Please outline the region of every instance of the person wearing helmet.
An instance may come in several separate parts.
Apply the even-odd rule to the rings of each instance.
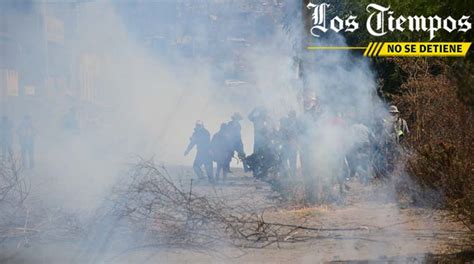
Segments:
[[[231,121],[235,121],[238,122],[242,120],[243,119],[241,115],[239,114],[241,113],[235,112],[231,117]]]
[[[394,140],[395,142],[400,143],[401,141],[409,132],[408,126],[406,120],[400,117],[400,113],[396,105],[391,105],[389,108],[390,117],[385,120],[384,121],[385,130],[390,140]]]
[[[238,113],[236,111],[231,117],[231,121],[227,123],[229,130],[229,131],[231,138],[233,149],[238,153],[239,157],[244,157],[245,155],[243,148],[243,145],[241,137],[241,128],[240,121],[242,120],[242,116]]]
[[[299,132],[303,135],[311,133],[311,128],[317,120],[319,120],[322,114],[320,105],[316,96],[316,92],[310,89],[305,89],[303,92],[303,113],[300,118],[298,122],[298,128]]]
[[[218,181],[222,171],[222,177],[225,182],[227,176],[228,168],[227,169],[228,164],[232,158],[233,150],[232,150],[229,142],[230,138],[229,136],[228,127],[226,123],[221,123],[220,129],[217,133],[212,136],[211,144],[213,159],[216,163],[215,181]]]
[[[264,147],[268,144],[267,139],[268,141],[268,135],[271,129],[270,129],[268,120],[267,111],[264,107],[257,107],[248,115],[248,119],[253,123],[254,129],[254,143],[253,152],[256,153],[261,151],[263,147]]]
[[[407,124],[405,120],[400,117],[400,112],[395,105],[391,105],[388,110],[389,116],[383,119],[383,133],[381,138],[382,154],[381,152],[380,164],[376,165],[383,169],[385,176],[389,176],[393,172],[396,167],[397,161],[399,156],[403,154],[403,149],[400,144],[403,139],[409,132]]]
[[[206,173],[210,182],[213,182],[213,169],[211,151],[210,134],[208,130],[204,126],[202,121],[198,120],[195,125],[194,131],[190,139],[190,141],[184,153],[185,156],[189,154],[190,151],[195,145],[198,151],[194,160],[193,167],[195,173],[199,179],[203,179],[203,173],[201,167],[204,166],[206,171]]]

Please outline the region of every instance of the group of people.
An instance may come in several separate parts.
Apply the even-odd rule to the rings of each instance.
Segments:
[[[21,163],[21,167],[25,169],[33,169],[35,166],[35,143],[37,136],[37,131],[33,123],[30,115],[25,115],[19,122],[17,126],[8,116],[4,115],[0,122],[0,161],[5,161],[17,159],[16,150],[19,150],[19,156]],[[68,112],[63,115],[59,121],[59,126],[62,132],[68,135],[79,135],[79,124],[76,111],[74,108],[70,108]],[[17,148],[15,142],[19,143]]]
[[[188,146],[184,153],[186,156],[195,145],[197,149],[197,153],[193,164],[193,168],[196,174],[200,178],[204,178],[202,168],[203,166],[210,182],[213,182],[221,177],[224,181],[227,175],[230,171],[230,164],[235,152],[237,152],[239,158],[244,159],[245,157],[241,135],[241,128],[240,121],[242,120],[242,116],[238,113],[234,113],[229,122],[221,124],[219,131],[211,137],[209,132],[205,127],[202,121],[197,121]],[[213,172],[213,161],[217,164],[215,176]]]
[[[33,168],[35,163],[34,152],[35,140],[36,132],[29,115],[25,115],[16,128],[16,133],[19,145],[20,152],[22,165],[25,168]],[[1,159],[3,160],[12,159],[14,155],[14,130],[15,126],[11,120],[6,116],[2,116],[0,124],[0,137]]]
[[[400,113],[397,107],[393,105],[388,108],[389,115],[369,126],[352,111],[335,115],[325,114],[316,97],[316,93],[311,90],[305,90],[303,94],[303,112],[299,117],[294,110],[279,120],[279,125],[274,125],[265,107],[257,107],[249,114],[248,119],[253,123],[254,131],[254,139],[253,154],[245,156],[242,143],[240,122],[243,118],[237,113],[233,115],[230,122],[222,124],[220,129],[212,138],[202,122],[198,121],[185,154],[186,156],[193,147],[197,145],[197,153],[193,167],[198,177],[203,178],[202,166],[211,182],[219,179],[221,174],[224,180],[229,170],[229,165],[235,152],[243,163],[245,171],[253,171],[254,178],[265,179],[269,176],[290,178],[296,176],[298,155],[301,166],[301,171],[309,200],[321,200],[324,186],[333,186],[338,184],[342,191],[344,178],[356,177],[366,182],[372,177],[376,152],[382,149],[386,152],[390,152],[397,148],[401,140],[409,133],[407,122],[400,117]],[[321,173],[330,173],[336,175],[328,182],[321,178]],[[381,153],[377,159],[379,164],[388,162],[389,157]],[[333,141],[325,153],[321,153],[322,146],[329,140]],[[330,166],[335,169],[330,172],[321,170],[317,167]],[[213,162],[217,163],[217,171],[213,175]],[[321,121],[325,118],[323,125],[330,127],[321,128]],[[318,160],[327,163],[332,164],[318,164]],[[320,130],[327,130],[326,134]]]

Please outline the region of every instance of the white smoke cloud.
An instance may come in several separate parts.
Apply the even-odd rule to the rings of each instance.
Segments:
[[[344,158],[358,138],[349,127],[356,120],[374,130],[377,123],[374,119],[386,114],[385,106],[377,96],[375,79],[367,60],[358,58],[345,51],[305,52],[301,32],[304,27],[297,15],[289,25],[289,32],[278,25],[272,35],[252,43],[231,59],[244,59],[249,70],[247,83],[240,86],[225,85],[224,80],[215,77],[215,72],[222,73],[218,66],[225,68],[232,62],[227,61],[218,65],[201,57],[187,58],[171,48],[162,54],[156,55],[135,38],[111,2],[97,2],[80,3],[77,13],[77,34],[69,40],[74,43],[73,51],[76,55],[91,54],[98,59],[98,77],[94,100],[101,108],[92,114],[98,116],[99,124],[95,129],[87,129],[86,122],[82,123],[84,129],[79,136],[65,136],[55,128],[60,117],[71,105],[76,107],[80,117],[88,117],[90,110],[82,103],[58,102],[50,107],[56,111],[51,117],[47,108],[30,108],[32,114],[38,118],[35,124],[39,132],[37,153],[38,161],[38,170],[47,175],[54,175],[47,185],[49,201],[70,208],[95,209],[102,201],[129,159],[137,155],[148,157],[154,155],[156,159],[171,165],[191,165],[193,156],[184,157],[183,152],[187,144],[196,120],[203,120],[211,134],[216,133],[221,123],[228,121],[232,112],[239,112],[245,117],[255,106],[264,106],[269,109],[275,122],[291,110],[295,110],[302,116],[301,94],[303,87],[315,90],[323,111],[322,119],[310,125],[310,132],[303,143],[311,146],[312,168],[317,176],[326,182],[332,182],[343,166]],[[251,154],[252,128],[248,119],[242,122],[242,132],[246,153]],[[316,43],[318,45],[347,45],[341,36],[333,36]],[[295,58],[302,60],[305,81],[298,79]],[[231,42],[222,41],[212,44],[223,50],[232,51]],[[205,23],[197,25],[202,35],[213,31]],[[343,127],[334,123],[337,118],[342,118],[347,123]],[[354,116],[351,121],[348,117],[351,112]],[[49,116],[49,122],[43,121]],[[213,49],[210,43],[207,48]]]

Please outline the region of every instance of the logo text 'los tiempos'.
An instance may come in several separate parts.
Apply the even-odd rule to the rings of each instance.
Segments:
[[[429,32],[430,40],[434,39],[436,31],[444,30],[450,33],[455,31],[460,32],[466,32],[470,30],[472,26],[469,20],[470,16],[463,15],[460,19],[455,19],[450,16],[443,18],[436,15],[426,17],[422,15],[408,16],[406,17],[402,15],[394,18],[394,12],[390,10],[390,6],[386,7],[372,3],[365,8],[369,14],[366,24],[367,31],[374,36],[383,36],[390,32],[408,30],[412,32],[417,31]],[[327,3],[315,4],[310,1],[306,7],[312,11],[312,26],[310,30],[311,34],[316,37],[320,37],[320,34],[331,30],[339,33],[342,29],[346,32],[353,32],[359,29],[359,24],[357,20],[357,16],[350,15],[344,20],[337,16],[333,17],[327,25],[326,10],[331,6]]]

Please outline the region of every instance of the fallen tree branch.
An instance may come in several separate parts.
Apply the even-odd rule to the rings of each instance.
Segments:
[[[114,199],[118,205],[115,214],[121,216],[135,228],[143,231],[148,234],[146,244],[186,245],[192,248],[196,246],[227,243],[240,248],[263,248],[275,244],[279,247],[281,243],[291,243],[304,241],[309,239],[307,232],[317,233],[319,235],[324,232],[342,232],[369,231],[368,226],[340,228],[317,227],[265,221],[264,213],[246,204],[231,206],[217,197],[204,196],[193,190],[193,186],[191,181],[188,192],[184,187],[176,185],[174,180],[165,167],[155,165],[152,160],[140,160],[131,170],[128,184],[121,183],[115,191]],[[300,234],[296,231],[306,231],[306,234]]]

